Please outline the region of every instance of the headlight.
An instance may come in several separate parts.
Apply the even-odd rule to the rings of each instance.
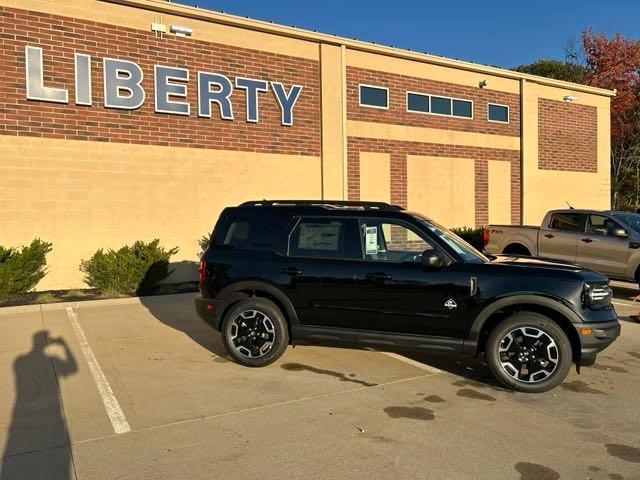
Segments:
[[[583,293],[583,301],[586,306],[592,309],[603,309],[609,307],[611,303],[613,292],[608,283],[585,283]]]

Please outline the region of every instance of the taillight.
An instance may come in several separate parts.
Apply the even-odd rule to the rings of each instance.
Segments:
[[[198,271],[199,273],[199,285],[203,285],[205,279],[206,269],[206,260],[202,259],[201,258]]]
[[[487,228],[486,227],[483,231],[483,245],[486,247],[488,244],[490,240],[490,230]]]

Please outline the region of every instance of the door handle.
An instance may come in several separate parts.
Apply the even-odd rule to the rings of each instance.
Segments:
[[[544,235],[545,237],[550,239],[555,237],[554,236],[554,235],[549,233]]]
[[[288,267],[284,268],[281,268],[278,272],[292,276],[299,276],[303,274],[302,270],[295,267]]]
[[[581,241],[585,243],[591,243],[595,240],[593,240],[589,238],[582,238]]]
[[[387,281],[392,279],[392,276],[388,274],[380,272],[376,272],[374,273],[370,273],[366,274],[366,278],[371,280],[378,281]]]

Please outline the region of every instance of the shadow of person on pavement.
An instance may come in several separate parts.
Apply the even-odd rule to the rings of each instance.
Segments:
[[[2,460],[0,480],[31,479],[67,480],[76,477],[73,473],[69,437],[60,398],[58,379],[75,374],[78,369],[77,362],[63,338],[48,338],[48,332],[43,330],[33,335],[33,347],[28,353],[18,356],[15,360],[13,366],[15,378],[15,401]],[[63,351],[63,358],[49,353],[50,346]],[[29,452],[35,452],[28,455],[23,455]]]

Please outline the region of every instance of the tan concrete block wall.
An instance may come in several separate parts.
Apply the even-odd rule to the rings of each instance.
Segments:
[[[474,160],[469,158],[454,158],[408,155],[407,160],[407,197],[408,209],[421,213],[448,227],[474,226],[475,222],[475,169]]]
[[[391,174],[390,155],[382,153],[360,152],[360,199],[364,201],[374,201],[391,202]]]
[[[148,241],[158,237],[165,247],[179,246],[180,252],[172,260],[197,262],[199,253],[196,240],[202,235],[210,232],[222,208],[252,199],[273,198],[320,198],[321,166],[319,157],[208,150],[0,136],[0,148],[3,154],[0,164],[0,213],[0,243],[5,246],[19,246],[27,243],[37,236],[53,243],[53,251],[49,257],[49,274],[38,286],[39,290],[84,287],[78,264],[99,248],[116,248],[139,239]]]

